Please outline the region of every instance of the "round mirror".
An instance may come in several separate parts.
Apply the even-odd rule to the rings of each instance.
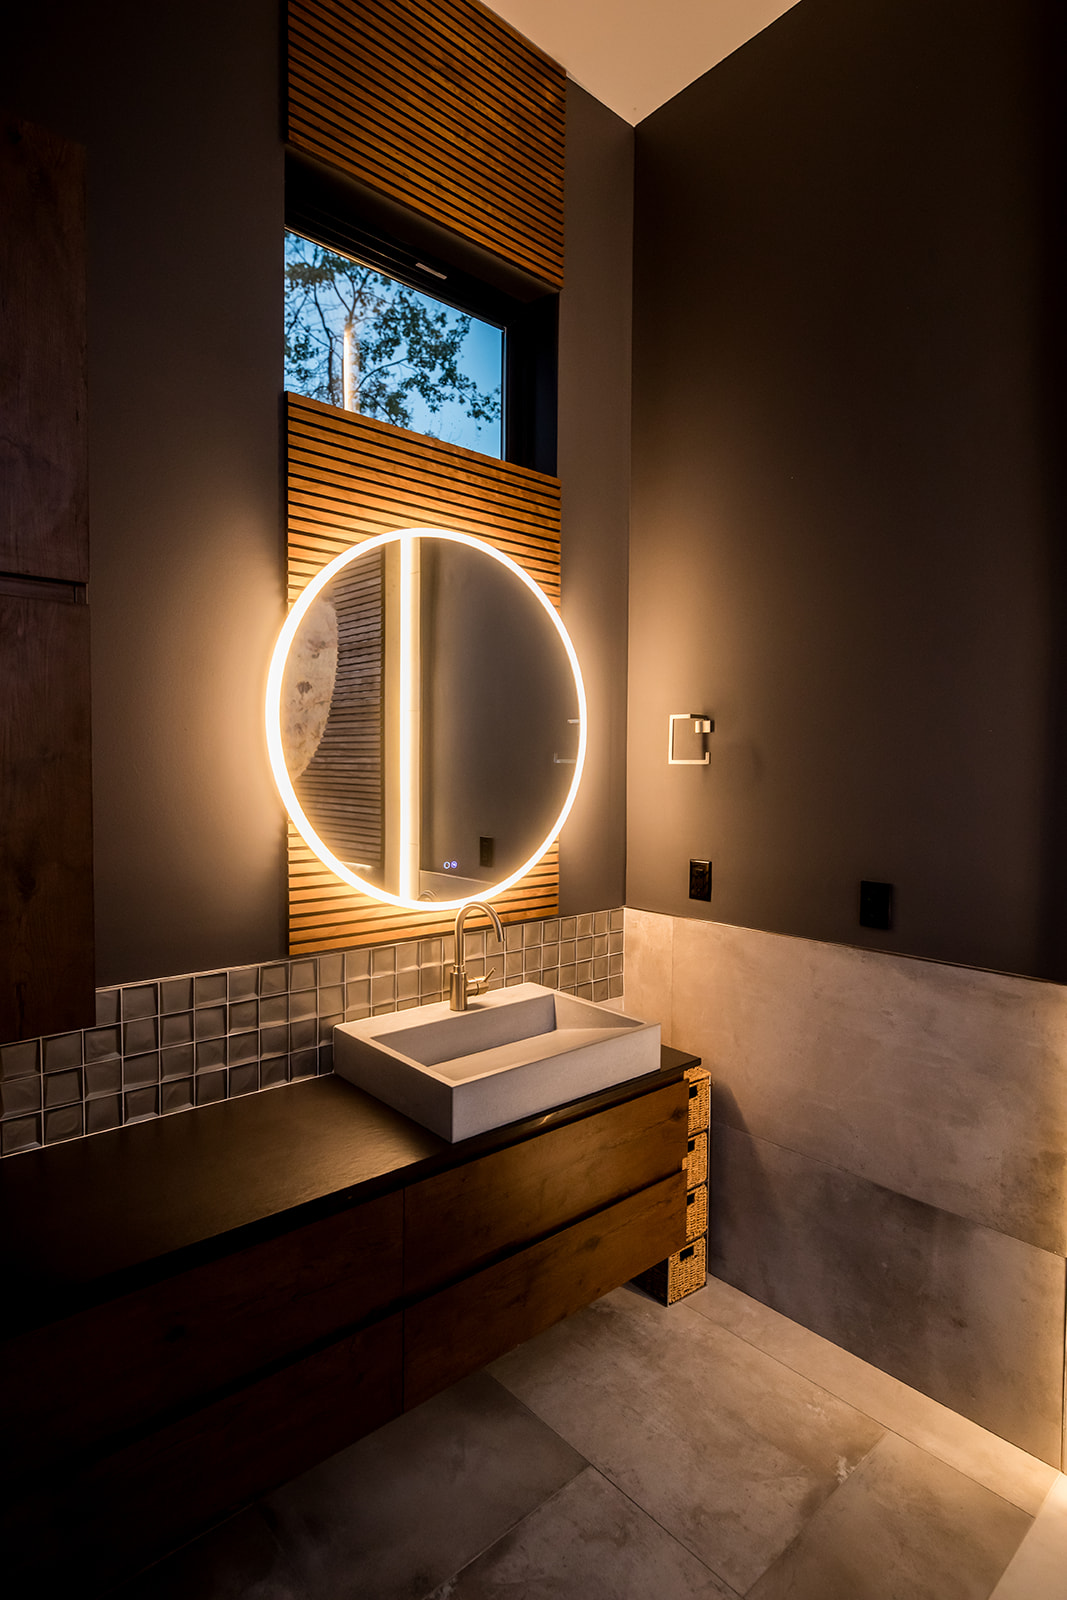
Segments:
[[[275,647],[268,680],[265,724],[274,776],[293,823],[314,853],[344,881],[379,900],[409,908],[431,900],[443,911],[500,893],[531,869],[554,841],[578,790],[586,748],[586,699],[574,647],[554,607],[536,583],[508,556],[470,535],[417,527],[377,536],[339,555],[312,580],[292,608]]]

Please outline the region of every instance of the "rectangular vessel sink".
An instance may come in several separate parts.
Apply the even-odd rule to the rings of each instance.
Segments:
[[[334,1071],[451,1143],[660,1069],[660,1024],[642,1022],[587,1001],[531,983],[493,991],[471,1001],[467,1012],[452,1012],[446,1002],[339,1025],[334,1030]]]

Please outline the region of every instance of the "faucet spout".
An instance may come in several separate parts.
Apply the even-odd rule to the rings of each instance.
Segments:
[[[468,978],[464,964],[462,938],[466,919],[469,914],[478,911],[485,913],[491,920],[500,946],[504,946],[504,933],[502,923],[495,909],[483,902],[471,901],[460,908],[456,917],[454,936],[454,962],[450,974],[450,1010],[467,1010],[469,998],[484,992],[494,969],[483,978],[475,979]]]

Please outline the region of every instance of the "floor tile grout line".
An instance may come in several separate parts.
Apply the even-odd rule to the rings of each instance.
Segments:
[[[998,1489],[993,1489],[988,1482],[984,1481],[952,1460],[948,1460],[943,1452],[920,1443],[899,1428],[885,1422],[874,1414],[844,1397],[797,1366],[768,1350],[753,1340],[724,1325],[715,1318],[708,1316],[692,1307],[687,1309],[694,1315],[701,1316],[703,1320],[711,1323],[722,1331],[735,1337],[769,1359],[808,1382],[814,1387],[867,1419],[882,1429],[884,1434],[890,1433],[954,1470],[964,1477],[1032,1518],[1037,1514],[1024,1506],[1019,1504],[1018,1500]],[[992,1434],[990,1430],[981,1430],[1011,1449],[1018,1450],[1032,1460],[1054,1472],[1058,1470],[1035,1456],[1031,1455],[998,1434]],[[980,1424],[974,1423],[968,1418],[961,1419],[980,1429]],[[892,1374],[883,1374],[898,1383],[904,1380],[895,1379]],[[930,1396],[923,1396],[924,1399],[931,1400]],[[921,1395],[921,1390],[913,1392]],[[933,1400],[932,1404],[942,1404]],[[959,1412],[952,1415],[962,1416]],[[882,1372],[880,1368],[873,1369]],[[852,1354],[846,1350],[845,1354]],[[863,1360],[859,1356],[856,1360]]]
[[[743,1596],[728,1582],[725,1577],[694,1550],[678,1534],[673,1532],[648,1508],[642,1505],[633,1495],[614,1479],[607,1469],[590,1463],[592,1470],[621,1495],[641,1513],[657,1526],[664,1534],[694,1559],[719,1583],[724,1584],[731,1594],[737,1596],[737,1600],[743,1600]]]
[[[524,1524],[551,1503],[588,1471],[598,1470],[582,1456],[583,1465],[568,1479],[535,1505],[518,1517],[460,1567],[445,1577],[424,1595],[420,1596],[418,1600],[431,1600],[447,1584],[452,1584],[466,1571]],[[568,1443],[553,1429],[549,1429],[563,1444]],[[538,1418],[544,1427],[550,1426]]]

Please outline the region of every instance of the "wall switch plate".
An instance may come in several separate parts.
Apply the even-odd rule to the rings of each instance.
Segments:
[[[860,884],[859,909],[859,921],[861,926],[882,930],[891,930],[893,925],[893,904],[894,886],[890,883],[862,880]]]
[[[691,859],[689,865],[689,898],[695,900],[711,901],[712,872],[712,864],[710,860],[699,860]]]

